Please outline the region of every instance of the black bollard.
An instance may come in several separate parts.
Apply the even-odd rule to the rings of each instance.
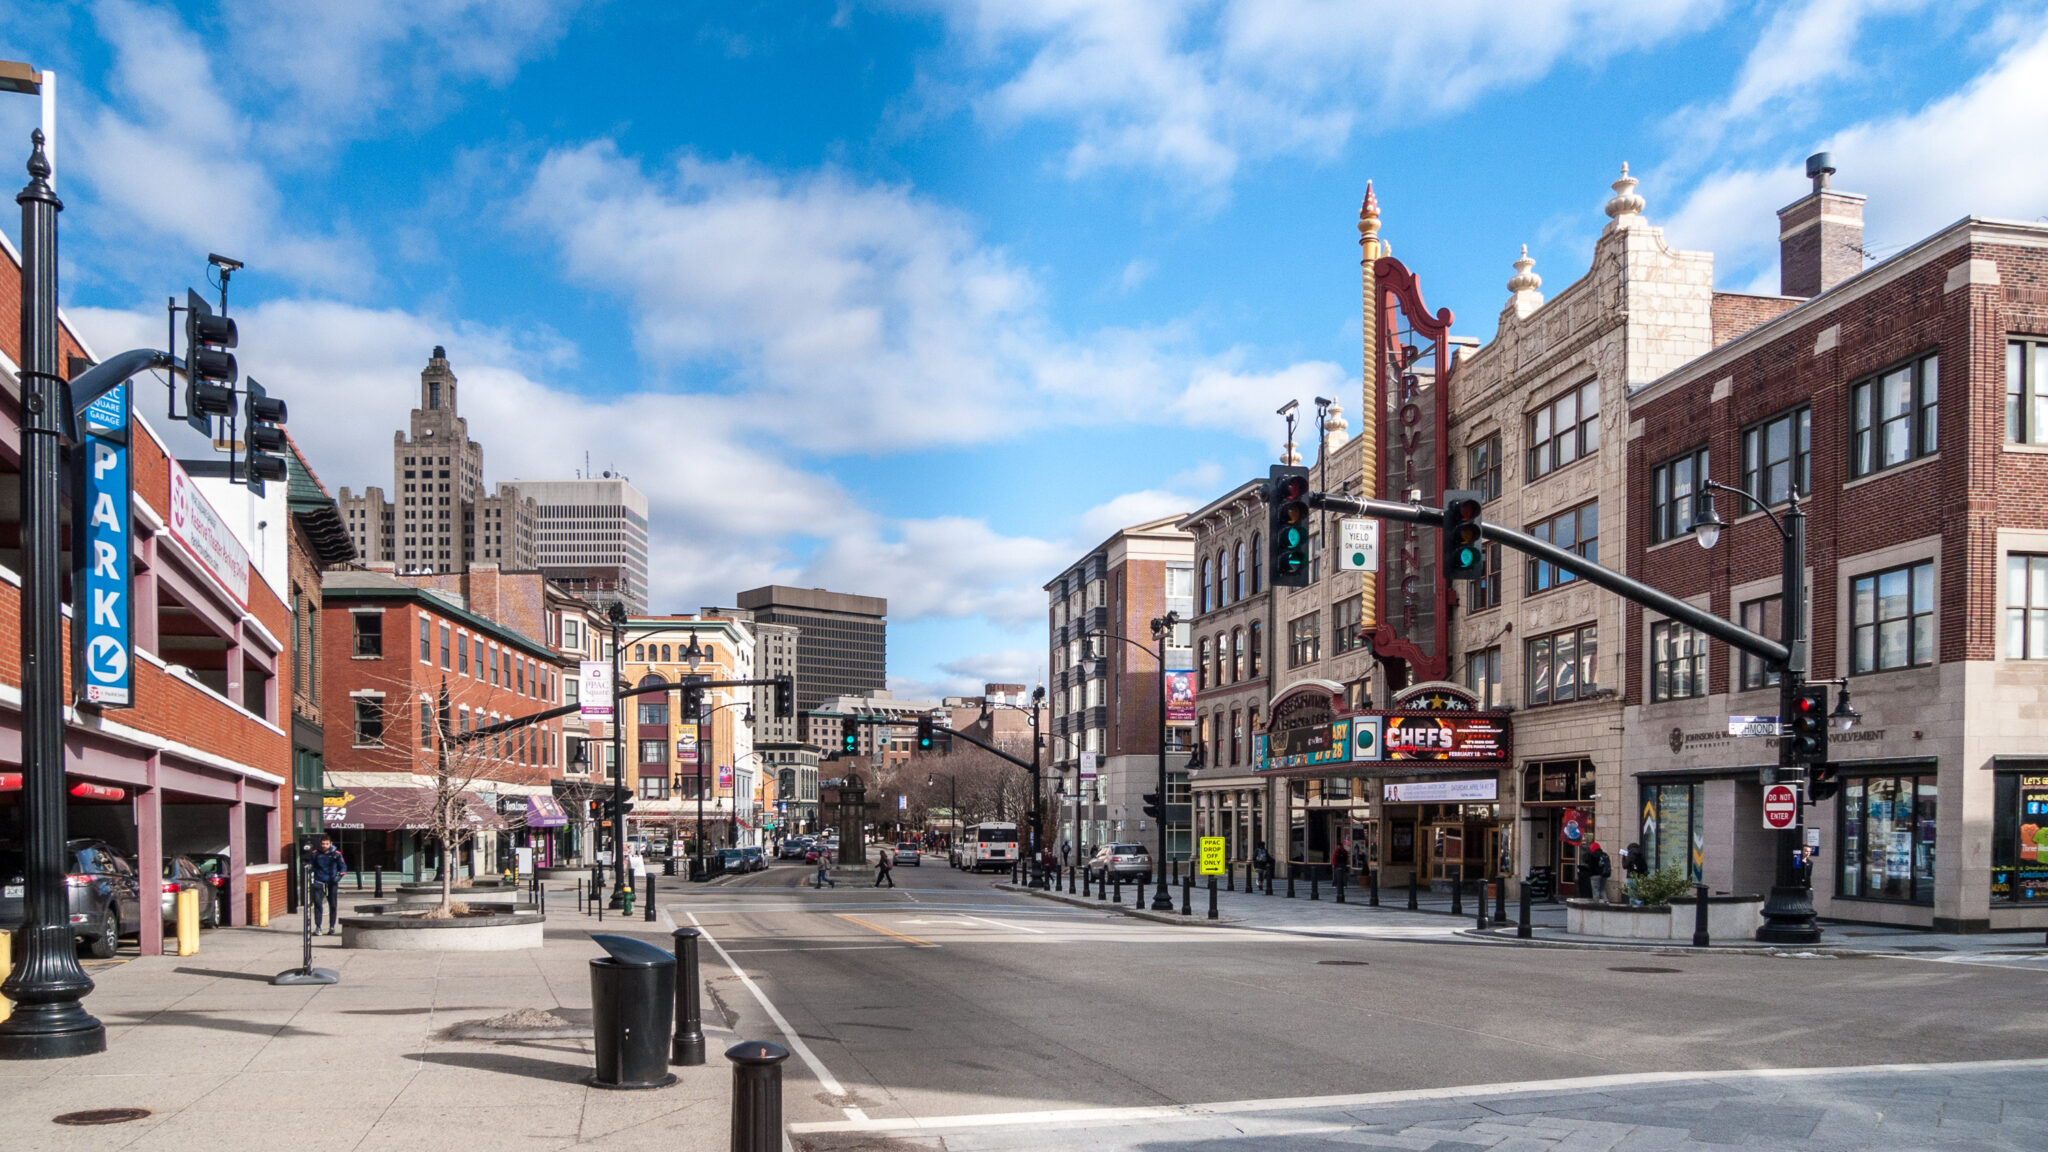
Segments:
[[[1312,865],[1309,870],[1310,880],[1310,891],[1309,900],[1320,901],[1319,880],[1319,872]]]
[[[1269,896],[1274,896],[1274,876],[1269,869],[1264,876],[1264,895]]]
[[[1462,880],[1454,880],[1451,885],[1451,914],[1455,916],[1462,916],[1464,911],[1463,907],[1462,892],[1463,885]]]
[[[1227,861],[1225,873],[1226,881],[1226,890],[1235,891],[1235,861]]]
[[[784,1138],[782,1116],[782,1064],[790,1053],[776,1044],[762,1041],[749,1041],[736,1045],[725,1052],[733,1066],[731,1152],[781,1152]]]
[[[1181,876],[1182,897],[1181,906],[1181,914],[1185,916],[1192,915],[1192,885],[1193,877],[1192,868]]]
[[[677,959],[675,1028],[669,1061],[672,1065],[695,1066],[704,1064],[706,1059],[705,1038],[702,1029],[699,958],[699,931],[694,928],[677,928],[671,934]]]
[[[1215,878],[1212,874],[1208,879],[1207,889],[1208,897],[1207,919],[1214,920],[1219,918],[1217,899],[1217,886]]]
[[[1694,947],[1710,947],[1709,922],[1708,886],[1700,883],[1696,888],[1696,899],[1695,922],[1692,943]]]
[[[1334,876],[1335,899],[1338,904],[1346,903],[1343,869],[1337,869]]]
[[[1109,884],[1108,875],[1106,870],[1097,876],[1097,898],[1100,900],[1107,900]]]
[[[656,874],[650,871],[645,874],[646,888],[644,895],[645,906],[644,911],[644,922],[653,922],[657,919],[656,906],[656,893],[657,887]]]
[[[1489,928],[1488,903],[1483,886],[1478,894],[1475,927],[1480,932],[1486,932]]]
[[[1377,868],[1369,868],[1367,872],[1369,899],[1369,906],[1378,907],[1380,903],[1379,874]]]
[[[1520,886],[1519,899],[1519,916],[1516,934],[1518,938],[1527,939],[1533,936],[1531,913],[1531,889],[1526,881]]]
[[[1085,882],[1082,876],[1080,867],[1077,865],[1070,868],[1068,874],[1068,894],[1077,894],[1085,889]]]
[[[1285,897],[1290,899],[1295,898],[1296,894],[1295,887],[1295,873],[1290,863],[1290,869],[1287,876]]]
[[[355,886],[357,891],[361,892],[364,888],[363,874],[359,870],[355,870]]]
[[[582,912],[584,908],[583,881],[580,877],[576,880],[577,905],[578,911]]]
[[[1419,909],[1418,890],[1418,869],[1411,869],[1408,886],[1407,910],[1414,911]]]
[[[382,868],[380,864],[376,869],[374,895],[379,898],[384,896]]]
[[[1113,902],[1120,905],[1122,897],[1122,876],[1119,874],[1115,879],[1112,887],[1113,893]]]
[[[1507,919],[1506,912],[1505,877],[1504,875],[1495,882],[1495,903],[1494,920],[1504,924]]]

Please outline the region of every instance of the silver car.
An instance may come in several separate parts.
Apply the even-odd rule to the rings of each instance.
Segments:
[[[1146,846],[1138,843],[1113,843],[1100,846],[1084,866],[1086,876],[1092,880],[1100,877],[1113,878],[1149,878],[1153,872],[1152,859]]]

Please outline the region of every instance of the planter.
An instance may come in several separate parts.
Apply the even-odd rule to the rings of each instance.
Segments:
[[[361,914],[341,918],[343,948],[371,950],[499,951],[542,947],[544,916],[527,910],[433,920],[389,913]]]
[[[451,899],[471,906],[508,909],[531,906],[525,889],[495,887],[489,888],[478,887],[452,890]],[[399,888],[395,895],[394,906],[399,909],[427,908],[437,906],[442,898],[439,886],[420,887],[407,885]]]
[[[1614,904],[1599,901],[1567,899],[1567,934],[1622,939],[1665,940],[1691,942],[1695,922],[1695,902],[1691,899],[1665,906]],[[1762,895],[1723,895],[1708,898],[1709,932],[1711,939],[1733,942],[1753,940],[1756,929],[1762,924]]]

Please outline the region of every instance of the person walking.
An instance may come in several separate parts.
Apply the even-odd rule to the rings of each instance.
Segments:
[[[1349,880],[1350,864],[1350,855],[1344,844],[1340,841],[1332,852],[1330,860],[1334,883],[1340,888],[1346,885]]]
[[[326,911],[326,935],[333,935],[337,933],[338,895],[341,879],[349,870],[344,856],[334,845],[330,837],[322,836],[319,840],[319,847],[312,855],[309,862],[311,896],[309,911],[313,919],[313,934],[321,935],[321,914],[323,905]]]
[[[893,878],[893,852],[885,845],[879,848],[877,860],[878,868],[873,887],[880,888],[886,880],[887,885],[892,888],[896,887]]]
[[[836,881],[829,874],[829,861],[823,854],[819,854],[817,861],[817,871],[813,884],[814,888],[821,890],[828,885],[836,888]]]
[[[1275,867],[1274,859],[1263,843],[1259,842],[1255,846],[1253,857],[1253,863],[1262,883],[1270,885]]]
[[[1612,874],[1612,864],[1608,855],[1597,842],[1592,842],[1587,847],[1582,865],[1582,871],[1596,900],[1605,901],[1608,896],[1608,881]]]

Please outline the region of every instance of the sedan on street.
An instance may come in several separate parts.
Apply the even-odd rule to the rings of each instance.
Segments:
[[[1091,880],[1098,877],[1115,878],[1146,878],[1152,875],[1152,859],[1145,845],[1134,843],[1113,843],[1100,846],[1085,865],[1085,875]]]

